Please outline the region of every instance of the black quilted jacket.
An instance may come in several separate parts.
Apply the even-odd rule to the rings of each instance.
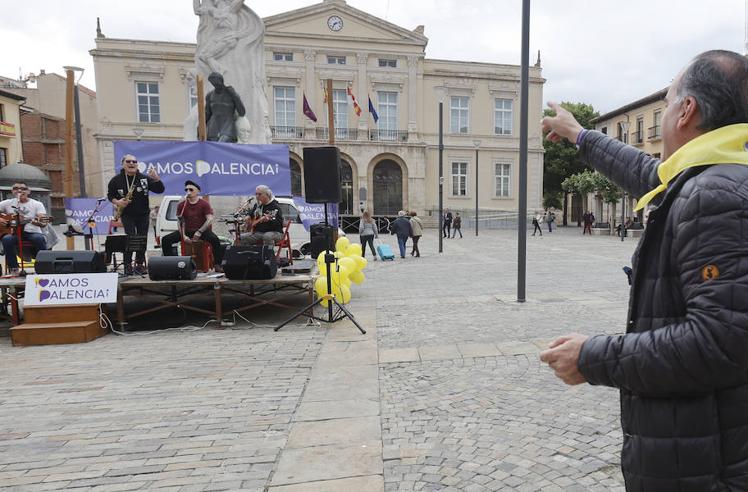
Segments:
[[[726,164],[685,169],[659,197],[659,204],[650,211],[647,228],[632,259],[633,270],[626,335],[596,336],[584,342],[578,367],[590,383],[620,388],[623,437],[622,464],[627,490],[654,492],[681,491],[748,491],[748,166]],[[588,132],[580,150],[584,160],[635,196],[642,196],[659,184],[656,172],[659,161],[598,132]]]

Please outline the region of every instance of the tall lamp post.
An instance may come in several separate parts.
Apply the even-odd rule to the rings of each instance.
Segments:
[[[626,233],[625,226],[626,201],[626,196],[628,195],[624,191],[622,195],[621,220],[620,235],[622,243],[624,241],[624,237]]]
[[[479,180],[478,166],[479,162],[479,148],[482,141],[477,139],[472,141],[475,147],[475,232],[476,238],[479,234],[478,218],[479,216],[479,194],[478,190]]]
[[[438,162],[439,170],[438,195],[439,217],[439,253],[443,252],[443,230],[444,225],[443,208],[443,154],[444,147],[443,142],[443,101],[445,96],[445,92],[443,88],[437,88],[437,95],[439,99],[438,112]]]
[[[521,98],[520,100],[519,171],[518,250],[518,267],[517,302],[522,303],[526,301],[526,270],[527,214],[527,183],[528,139],[528,111],[529,101],[528,97],[529,83],[529,41],[530,19],[530,0],[522,0],[521,58],[520,89]]]

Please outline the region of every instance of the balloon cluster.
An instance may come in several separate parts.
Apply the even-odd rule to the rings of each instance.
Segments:
[[[332,293],[340,303],[345,304],[349,303],[351,299],[351,284],[359,285],[364,282],[365,276],[362,270],[367,266],[368,262],[362,255],[362,248],[360,244],[353,244],[345,237],[340,237],[335,244],[336,250],[333,254],[336,261],[330,264],[330,272],[328,272],[328,266],[325,262],[325,253],[332,253],[328,251],[322,251],[317,258],[320,273],[320,277],[315,282],[315,291],[320,298],[327,294],[327,282],[328,274],[332,282]],[[326,298],[320,303],[327,308],[329,302]]]

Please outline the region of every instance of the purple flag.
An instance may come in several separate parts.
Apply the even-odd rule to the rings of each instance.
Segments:
[[[303,111],[304,115],[314,122],[317,122],[317,118],[315,114],[311,108],[305,95],[304,93],[303,95]]]
[[[379,116],[374,106],[370,97],[369,96],[368,103],[369,109],[369,113],[371,114],[374,119],[375,123],[377,123],[379,118]]]

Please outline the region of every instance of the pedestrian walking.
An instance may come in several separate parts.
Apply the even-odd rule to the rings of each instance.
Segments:
[[[453,238],[457,237],[456,236],[458,232],[460,236],[460,238],[464,238],[461,232],[461,221],[462,219],[459,212],[456,212],[452,224],[453,231],[452,234],[452,238]]]
[[[359,225],[359,235],[362,248],[362,256],[366,258],[366,247],[368,243],[371,250],[374,260],[377,261],[377,254],[374,245],[374,238],[378,237],[377,225],[370,212],[367,210],[362,213]]]
[[[621,462],[627,490],[638,491],[748,491],[748,288],[748,252],[746,248],[748,173],[748,58],[736,53],[716,49],[696,56],[674,79],[666,93],[661,124],[664,162],[598,131],[584,130],[569,112],[552,102],[556,115],[544,118],[541,126],[553,143],[566,139],[577,145],[581,161],[601,172],[631,195],[641,197],[634,211],[652,203],[646,230],[633,257],[626,334],[588,336],[574,333],[557,339],[540,356],[565,383],[602,385],[620,388],[623,446]]]
[[[443,227],[442,234],[443,232],[443,237],[448,238],[450,237],[451,227],[453,216],[449,209],[445,209],[443,217]]]
[[[542,215],[537,212],[536,213],[534,217],[533,216],[532,222],[534,229],[532,236],[535,236],[537,232],[538,233],[539,233],[542,238],[542,229],[540,225],[541,221],[543,220]]]
[[[412,240],[413,244],[412,247],[411,256],[421,257],[420,252],[418,246],[419,241],[422,236],[423,230],[423,224],[421,220],[417,215],[416,211],[410,211],[410,222],[412,233]]]
[[[401,258],[405,258],[407,240],[412,234],[412,230],[410,221],[403,210],[398,212],[398,217],[391,225],[391,234],[397,235],[398,244]]]
[[[593,214],[591,212],[587,211],[583,216],[583,222],[584,226],[583,231],[583,235],[588,232],[591,236],[591,228],[594,222],[595,222],[595,218]]]
[[[555,222],[555,214],[550,208],[547,212],[545,220],[548,226],[548,232],[551,233],[553,232],[553,226]]]

